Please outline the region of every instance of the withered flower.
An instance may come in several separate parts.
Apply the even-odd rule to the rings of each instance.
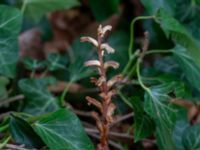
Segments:
[[[115,61],[108,61],[104,63],[104,67],[106,70],[110,67],[115,68],[113,69],[117,69],[119,67],[119,63]]]
[[[116,52],[115,51],[115,50],[107,44],[105,43],[101,45],[101,49],[105,50],[103,49],[105,49],[108,54]]]
[[[81,42],[89,42],[92,43],[96,48],[98,46],[98,42],[94,39],[91,37],[81,37]]]
[[[91,60],[87,61],[83,64],[88,67],[91,66],[95,66],[100,67],[100,62],[97,60]]]

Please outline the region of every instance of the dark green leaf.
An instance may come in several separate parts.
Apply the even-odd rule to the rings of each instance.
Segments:
[[[70,111],[66,109],[61,109],[57,111],[44,116],[34,123],[33,127],[38,134],[43,140],[51,150],[94,150],[94,149],[93,145],[88,137],[84,131],[84,130],[77,116]]]
[[[174,58],[171,56],[165,56],[167,57],[163,57],[161,60],[160,58],[156,59],[156,61],[154,63],[154,68],[160,72],[167,74],[176,75],[180,75],[180,70],[179,66],[176,62]]]
[[[110,60],[114,60],[118,62],[120,65],[118,69],[117,70],[118,72],[122,71],[122,70],[125,66],[127,64],[128,58],[128,48],[129,40],[129,36],[126,32],[122,31],[117,31],[113,33],[112,33],[107,42],[109,45],[115,49],[115,53],[113,54],[111,54],[107,55],[106,53],[106,58]]]
[[[198,4],[195,1],[191,0],[184,0],[184,2],[181,0],[163,0],[153,1],[145,0],[141,0],[147,12],[151,15],[155,14],[157,10],[161,8],[165,10],[167,13],[176,18],[180,21],[182,22],[190,20],[195,17],[196,14],[199,14]]]
[[[180,110],[177,115],[177,120],[174,128],[173,135],[173,140],[175,144],[177,150],[185,150],[182,140],[185,129],[187,129],[189,126],[189,122],[187,116],[187,111],[185,109],[181,108],[180,109]]]
[[[96,1],[92,0],[89,0],[89,5],[93,13],[93,14],[97,21],[102,21],[106,19],[112,15],[112,14],[117,13],[119,9],[118,10],[119,6],[119,0],[94,0]]]
[[[20,144],[24,144],[29,147],[32,148],[39,148],[44,145],[41,139],[35,132],[33,129],[26,121],[19,117],[15,116],[11,116],[10,119],[9,127],[12,137],[14,141]]]
[[[82,79],[86,77],[88,77],[94,72],[89,68],[84,66],[85,61],[86,61],[93,58],[94,57],[94,53],[96,49],[90,44],[86,43],[82,43],[80,42],[80,38],[77,38],[72,45],[71,49],[72,53],[71,57],[70,58],[70,64],[68,70],[69,68],[70,79],[68,80],[72,81],[76,81]]]
[[[30,16],[33,20],[37,21],[45,14],[49,12],[55,11],[58,10],[68,9],[79,5],[79,1],[77,0],[23,0],[25,4],[24,3],[25,8],[24,12],[26,16],[27,15]]]
[[[194,58],[195,61],[198,66],[200,66],[200,58],[199,60],[200,53],[200,49],[197,44],[195,40],[193,38],[179,22],[175,19],[169,15],[168,14],[165,10],[161,9],[159,9],[159,10],[156,14],[156,20],[161,26],[161,27],[164,31],[167,37],[171,37],[174,41],[184,47],[188,50],[188,52],[192,58]]]
[[[185,48],[180,46],[176,46],[174,50],[174,54],[175,58],[177,61],[177,62],[184,73],[188,81],[190,82],[191,86],[195,87],[199,92],[200,90],[200,86],[199,88],[200,83],[200,79],[199,81],[200,75],[200,70],[199,65],[198,67],[194,60],[188,53]]]
[[[186,128],[184,133],[182,137],[183,137],[182,140],[186,150],[200,150],[200,124],[197,124],[191,127]]]
[[[26,57],[28,58],[24,58],[23,61],[24,64],[26,69],[31,70],[35,70],[36,69],[45,67],[45,66],[44,62],[41,62],[38,60],[30,58]]]
[[[0,8],[0,74],[13,78],[15,76],[16,72],[16,63],[18,60],[18,43],[17,45],[18,39],[17,39],[21,28],[22,18],[21,12],[18,10],[14,8],[6,6],[1,5]]]
[[[3,119],[0,124],[0,131],[1,133],[6,132],[7,132],[7,131],[9,127],[9,125],[10,119],[7,117]]]
[[[174,10],[176,7],[176,5],[175,0],[155,0],[157,1],[151,0],[141,0],[141,1],[145,8],[148,13],[149,14],[151,15],[155,14],[158,9],[163,8],[169,13],[174,14]]]
[[[156,124],[156,133],[158,144],[160,149],[167,150],[175,150],[174,141],[173,143],[172,136],[172,131],[176,118],[176,114],[177,110],[174,107],[169,101],[169,97],[167,94],[171,93],[175,84],[172,82],[173,83],[164,84],[157,86],[152,87],[149,89],[148,90],[145,95],[145,99],[144,108],[147,113],[148,114],[153,118]]]
[[[47,85],[48,85],[53,82],[51,78],[45,78],[43,79],[23,79],[19,81],[19,86],[26,98],[26,104],[23,110],[25,112],[36,115],[42,114],[46,112],[49,112],[57,110],[59,107],[57,103],[57,99],[47,90]]]
[[[192,89],[191,91],[190,87],[188,87],[186,83],[179,81],[181,82],[177,82],[177,84],[176,84],[174,93],[176,96],[176,98],[189,99],[192,97]]]
[[[55,53],[50,53],[48,56],[47,61],[47,65],[50,71],[53,71],[61,69],[66,69],[66,66],[65,66],[67,62],[66,59],[66,57],[64,56],[59,55],[61,54]]]
[[[132,104],[134,111],[134,138],[135,142],[136,142],[149,136],[152,135],[155,129],[155,126],[153,121],[151,117],[148,116],[145,112],[143,108],[143,104],[140,99],[136,98],[133,98],[131,102],[132,102]]]

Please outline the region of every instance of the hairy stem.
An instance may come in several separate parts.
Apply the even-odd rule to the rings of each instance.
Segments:
[[[99,150],[106,150],[110,149],[108,147],[108,139],[109,127],[109,123],[107,122],[107,118],[108,106],[110,102],[110,100],[108,99],[103,99],[102,105],[103,109],[102,116],[102,132],[100,134],[101,138],[100,136],[100,146]],[[101,88],[101,92],[105,94],[107,98],[108,91],[107,80],[106,71],[104,67],[104,62],[102,52],[103,54],[103,51],[101,47],[102,41],[101,35],[98,35],[98,56],[100,64],[100,68],[99,66],[100,72],[100,78],[104,79],[104,83],[103,81]]]

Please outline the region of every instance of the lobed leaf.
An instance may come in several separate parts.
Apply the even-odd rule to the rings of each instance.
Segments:
[[[56,99],[47,89],[47,85],[49,85],[52,81],[52,79],[50,78],[46,78],[42,79],[23,79],[19,81],[19,87],[26,98],[25,107],[24,105],[23,111],[31,114],[38,115],[57,110],[59,107],[57,103]]]
[[[107,1],[101,0],[89,0],[89,6],[90,6],[94,16],[95,17],[97,21],[102,21],[106,19],[112,15],[113,14],[118,12],[119,8],[118,9],[119,3],[121,1],[117,0],[111,0]]]
[[[200,148],[200,125],[199,123],[195,125],[194,125],[191,127],[186,128],[184,133],[182,137],[183,137],[182,140],[182,141],[184,145],[185,149],[194,150],[199,150]]]
[[[184,47],[180,46],[176,46],[174,49],[173,53],[175,58],[175,59],[184,73],[184,74],[192,87],[196,88],[199,92],[200,90],[200,86],[199,88],[200,82],[199,80],[200,76],[200,68],[195,62],[193,58],[189,55],[188,54],[187,50]]]
[[[175,19],[171,16],[163,9],[159,9],[156,14],[156,22],[160,24],[161,27],[165,33],[168,38],[171,37],[175,42],[176,43],[186,48],[188,52],[189,55],[194,59],[196,64],[199,66],[200,66],[200,49],[196,42],[193,38],[181,24]]]
[[[20,144],[24,144],[28,147],[33,148],[41,148],[44,144],[41,139],[35,132],[31,126],[30,126],[28,122],[27,122],[21,118],[17,116],[13,115],[10,118],[9,127],[11,135],[14,141]]]
[[[45,13],[46,15],[46,13],[58,10],[68,9],[79,5],[79,1],[77,0],[23,0],[24,6],[24,11],[25,15],[27,15],[33,19],[34,21],[38,22]]]
[[[156,125],[156,135],[159,148],[165,150],[175,150],[175,146],[173,141],[172,139],[172,135],[173,127],[175,123],[176,119],[176,115],[177,111],[174,107],[169,101],[169,97],[167,94],[171,93],[175,85],[172,81],[172,83],[164,84],[157,86],[152,87],[145,93],[145,97],[144,108],[148,115],[149,115],[153,118]]]
[[[132,104],[134,111],[134,141],[136,142],[147,137],[152,135],[155,130],[155,126],[154,122],[151,117],[147,115],[145,111],[144,112],[143,104],[140,99],[134,98],[133,98],[131,102],[132,102]]]
[[[47,145],[51,150],[94,150],[94,147],[90,140],[86,134],[79,120],[75,114],[70,111],[66,109],[61,109],[57,111],[46,115],[42,117],[32,125],[34,129]]]
[[[1,74],[7,77],[14,78],[16,73],[16,64],[18,60],[19,56],[18,55],[18,36],[21,28],[22,20],[22,15],[21,13],[18,9],[7,6],[0,5],[0,74]]]

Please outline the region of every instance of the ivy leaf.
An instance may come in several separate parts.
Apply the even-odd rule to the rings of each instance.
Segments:
[[[174,49],[173,53],[176,60],[180,67],[184,73],[191,86],[192,86],[198,90],[199,92],[200,90],[200,86],[199,88],[200,82],[198,79],[200,78],[200,67],[196,64],[194,60],[188,53],[185,48],[180,46],[176,46]]]
[[[165,74],[166,75],[167,73],[170,77],[170,74],[172,77],[172,75],[176,76],[174,75],[180,76],[180,73],[181,71],[178,64],[177,64],[175,59],[173,58],[175,57],[169,56],[165,56],[167,57],[163,57],[162,59],[156,59],[154,63],[154,66],[153,66],[156,70]]]
[[[106,56],[107,59],[110,60],[114,60],[118,62],[119,62],[120,66],[119,67],[116,71],[120,72],[120,70],[121,72],[127,63],[128,59],[128,51],[127,53],[128,47],[129,36],[126,32],[122,31],[117,31],[113,33],[112,33],[110,37],[107,42],[109,43],[109,45],[115,49],[115,53],[107,55]]]
[[[66,69],[66,68],[65,66],[67,62],[66,61],[65,55],[64,57],[57,53],[50,53],[48,56],[47,61],[47,65],[50,71],[53,71],[61,69]]]
[[[143,104],[140,99],[136,98],[133,98],[131,102],[132,102],[132,104],[134,112],[134,141],[136,142],[149,136],[152,135],[155,129],[154,120],[153,122],[152,118],[147,115],[143,108]]]
[[[55,112],[51,113],[50,113],[42,117],[32,125],[34,129],[43,140],[46,144],[51,150],[81,150],[94,150],[94,149],[93,145],[88,137],[85,132],[79,120],[75,114],[70,111],[66,109],[61,109]]]
[[[93,1],[95,0],[89,0],[89,5],[92,11],[94,16],[97,21],[102,21],[106,19],[112,15],[113,14],[118,12],[119,8],[119,2],[121,1],[117,0],[108,0],[110,1],[99,0]]]
[[[45,67],[45,66],[44,62],[41,62],[38,60],[27,57],[23,59],[23,64],[24,64],[26,69],[31,70],[36,70],[36,69]]]
[[[177,115],[177,120],[174,128],[173,135],[173,140],[175,144],[177,150],[185,150],[182,139],[184,135],[184,131],[189,127],[189,122],[187,116],[187,110],[183,109],[185,108],[180,108],[180,110],[178,114]]]
[[[44,144],[41,139],[36,133],[33,129],[26,121],[21,118],[14,115],[13,114],[10,118],[9,126],[10,132],[12,137],[15,142],[20,144],[24,144],[29,147],[32,148],[41,148]]]
[[[73,54],[72,55],[70,59],[70,64],[68,68],[70,76],[69,79],[71,81],[75,81],[88,77],[92,74],[93,74],[93,71],[91,71],[91,68],[85,67],[84,64],[86,61],[94,57],[94,54],[95,50],[91,44],[87,43],[82,43],[80,42],[80,38],[77,38],[73,43],[71,49]]]
[[[184,138],[182,139],[185,149],[194,150],[200,150],[200,125],[199,123],[191,127],[186,128],[184,133],[182,137]]]
[[[192,90],[191,89],[186,83],[179,81],[180,82],[176,82],[178,83],[176,84],[174,93],[179,100],[179,98],[186,99],[191,99],[192,97]]]
[[[175,85],[172,81],[172,83],[164,84],[156,86],[154,86],[148,89],[149,90],[145,93],[145,97],[144,108],[148,115],[150,115],[154,120],[156,124],[156,133],[158,144],[160,149],[167,150],[175,150],[175,146],[173,141],[172,138],[172,130],[176,120],[176,114],[177,110],[174,107],[169,101],[169,97],[167,94],[171,93]]]
[[[50,12],[58,10],[68,9],[79,5],[79,1],[77,0],[23,0],[25,4],[24,5],[24,13],[30,17],[37,22],[38,22],[43,15],[49,12]]]
[[[18,43],[17,45],[18,40],[18,38],[17,40],[21,28],[22,20],[22,15],[20,11],[14,8],[6,6],[0,5],[0,74],[1,74],[7,77],[14,78],[16,73],[16,63],[18,60]]]
[[[38,115],[48,112],[54,111],[58,109],[59,107],[56,101],[56,99],[47,89],[47,85],[51,84],[53,79],[51,78],[45,78],[43,79],[23,79],[19,81],[19,87],[26,98],[25,106],[23,109],[23,111],[31,114]]]
[[[179,22],[171,16],[163,9],[159,9],[156,14],[156,21],[161,27],[165,33],[168,38],[171,37],[175,42],[176,43],[184,47],[188,50],[189,55],[193,58],[198,66],[200,66],[200,49],[197,44],[195,40],[193,38]]]
[[[148,13],[148,14],[152,15],[156,13],[157,10],[158,12],[158,9],[163,8],[169,13],[172,15],[173,13],[174,15],[174,9],[176,8],[176,4],[174,0],[159,0],[155,1],[151,0],[141,0],[141,1],[145,8]]]

